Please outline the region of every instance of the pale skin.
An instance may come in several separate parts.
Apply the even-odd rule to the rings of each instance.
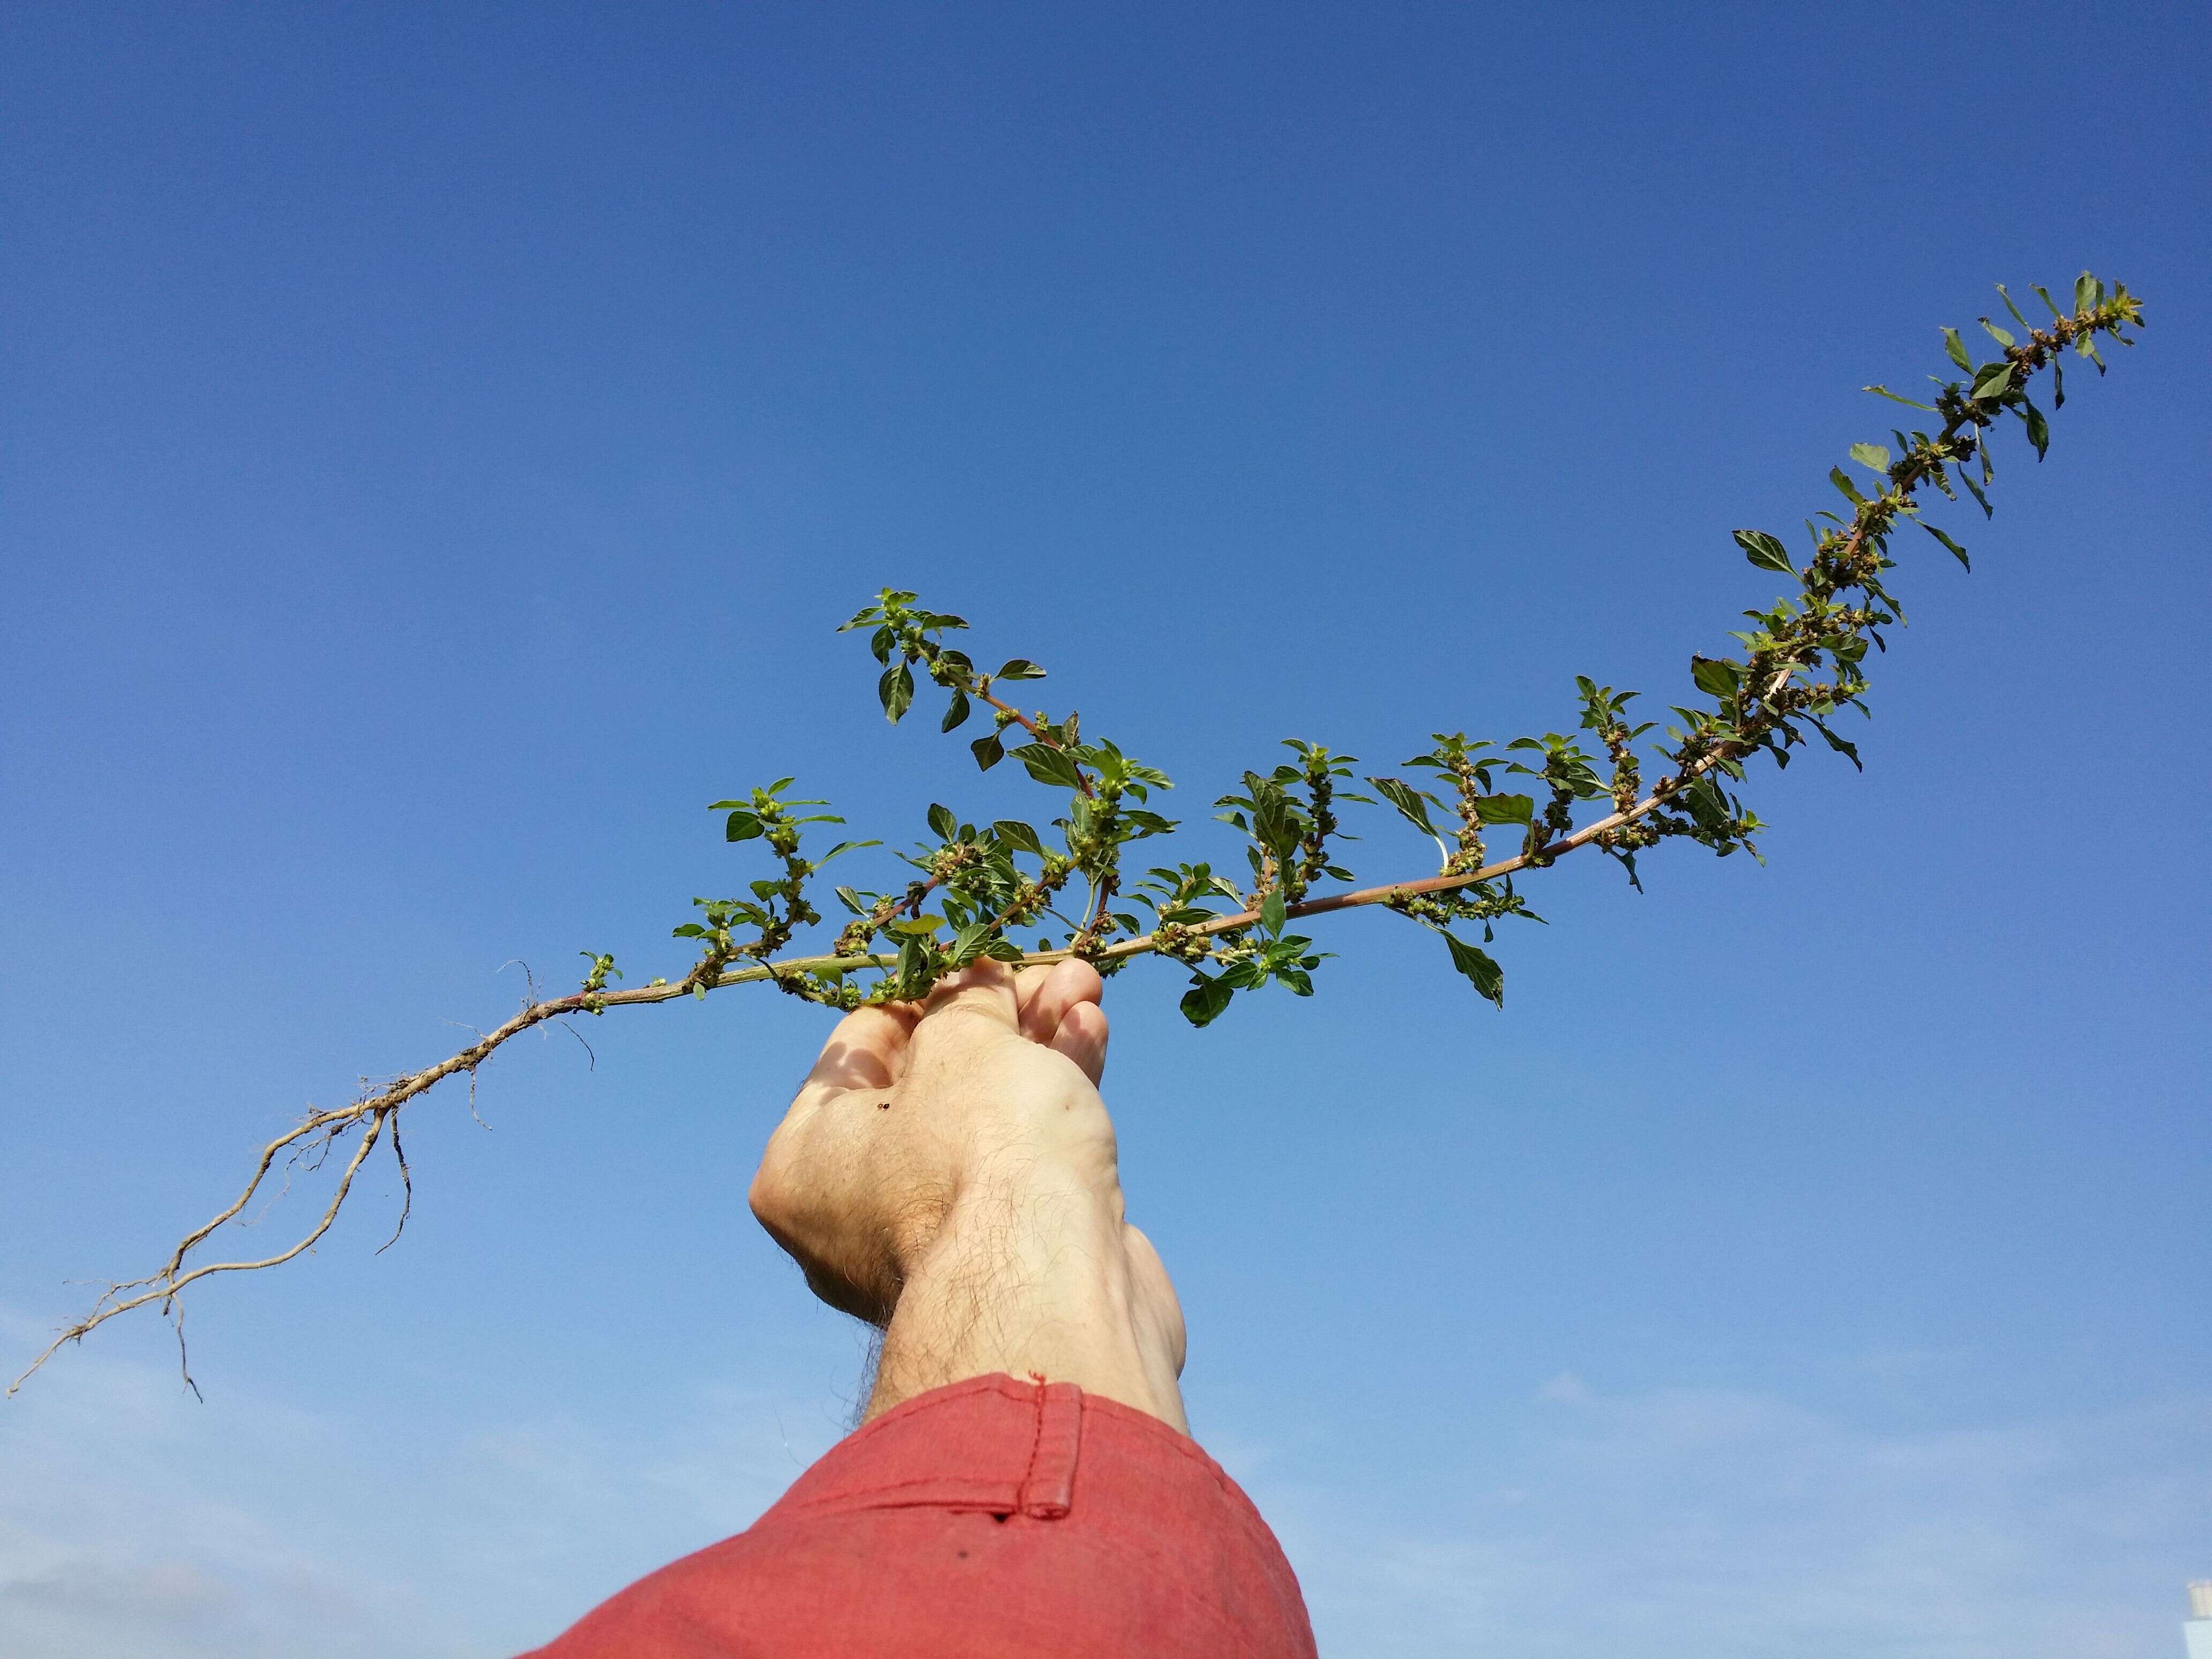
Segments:
[[[1179,1385],[1186,1338],[1180,1305],[1157,1252],[1125,1218],[1113,1127],[1098,1090],[1109,1041],[1099,975],[1085,963],[1069,961],[1015,971],[982,962],[941,982],[924,1004],[862,1009],[841,1020],[769,1145],[749,1194],[755,1215],[800,1267],[822,1300],[884,1328],[880,1360],[863,1421],[933,1387],[994,1371],[1066,1382],[1145,1411],[1187,1433]]]

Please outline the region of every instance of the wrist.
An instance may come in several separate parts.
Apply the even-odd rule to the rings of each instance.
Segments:
[[[1181,1361],[1181,1316],[1150,1248],[1125,1224],[1119,1182],[1079,1168],[1030,1164],[1018,1181],[994,1179],[983,1170],[947,1206],[931,1237],[915,1249],[889,1322],[869,1417],[930,1388],[994,1371],[1070,1382],[1184,1428],[1176,1375]],[[1132,1237],[1146,1258],[1143,1272],[1132,1261]]]

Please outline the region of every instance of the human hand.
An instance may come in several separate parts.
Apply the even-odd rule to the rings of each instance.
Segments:
[[[1109,1036],[1098,975],[1086,963],[1070,961],[1013,974],[997,963],[979,963],[940,983],[926,1003],[859,1010],[839,1023],[769,1144],[750,1193],[755,1215],[803,1268],[811,1289],[831,1305],[887,1328],[872,1413],[921,1388],[991,1370],[1036,1370],[1089,1385],[1182,1425],[1177,1376],[1185,1344],[1180,1309],[1156,1252],[1124,1218],[1113,1127],[1098,1091]]]

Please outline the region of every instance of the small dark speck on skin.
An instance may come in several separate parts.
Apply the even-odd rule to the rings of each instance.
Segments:
[[[969,1558],[969,1552],[963,1549],[957,1552],[957,1559],[965,1559]]]

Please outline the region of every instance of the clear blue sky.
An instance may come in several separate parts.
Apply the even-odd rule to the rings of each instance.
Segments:
[[[1272,993],[1194,1034],[1157,969],[1111,988],[1126,1183],[1188,1308],[1193,1425],[1280,1529],[1329,1656],[2157,1659],[2177,1653],[2184,1580],[2212,1572],[2212,1128],[2208,1127],[2207,434],[2212,434],[2211,29],[2201,8],[623,6],[17,7],[5,27],[0,527],[6,551],[4,1150],[0,1173],[0,1357],[26,1358],[100,1278],[145,1269],[294,1113],[445,1053],[516,1006],[522,962],[559,982],[587,946],[672,975],[689,900],[754,875],[704,803],[791,771],[872,833],[918,835],[923,802],[1002,811],[1024,787],[874,708],[866,653],[830,630],[877,586],[910,585],[1052,669],[1048,693],[1175,776],[1185,817],[1291,734],[1395,763],[1440,726],[1501,737],[1571,720],[1573,672],[1676,697],[1688,659],[1773,589],[1726,538],[1826,506],[1826,469],[1890,422],[1860,384],[1916,382],[2002,281],[2063,283],[2087,264],[2147,295],[2152,325],[2106,382],[2079,374],[2042,468],[2014,440],[1971,579],[1931,544],[1904,548],[1911,625],[1878,668],[1864,777],[1829,756],[1755,779],[1770,866],[1666,848],[1636,897],[1607,866],[1551,872],[1494,1012],[1391,917],[1346,919],[1311,1003]],[[823,1019],[779,998],[735,994],[608,1019],[503,1054],[479,1084],[413,1109],[414,1221],[392,1251],[389,1171],[313,1259],[194,1300],[195,1403],[158,1323],[112,1327],[0,1412],[0,1655],[494,1656],[543,1638],[635,1574],[742,1526],[842,1430],[860,1351],[744,1213],[744,1182]],[[1423,868],[1423,844],[1376,820],[1360,861],[1377,878]],[[247,1239],[276,1241],[315,1199],[309,1182]]]

